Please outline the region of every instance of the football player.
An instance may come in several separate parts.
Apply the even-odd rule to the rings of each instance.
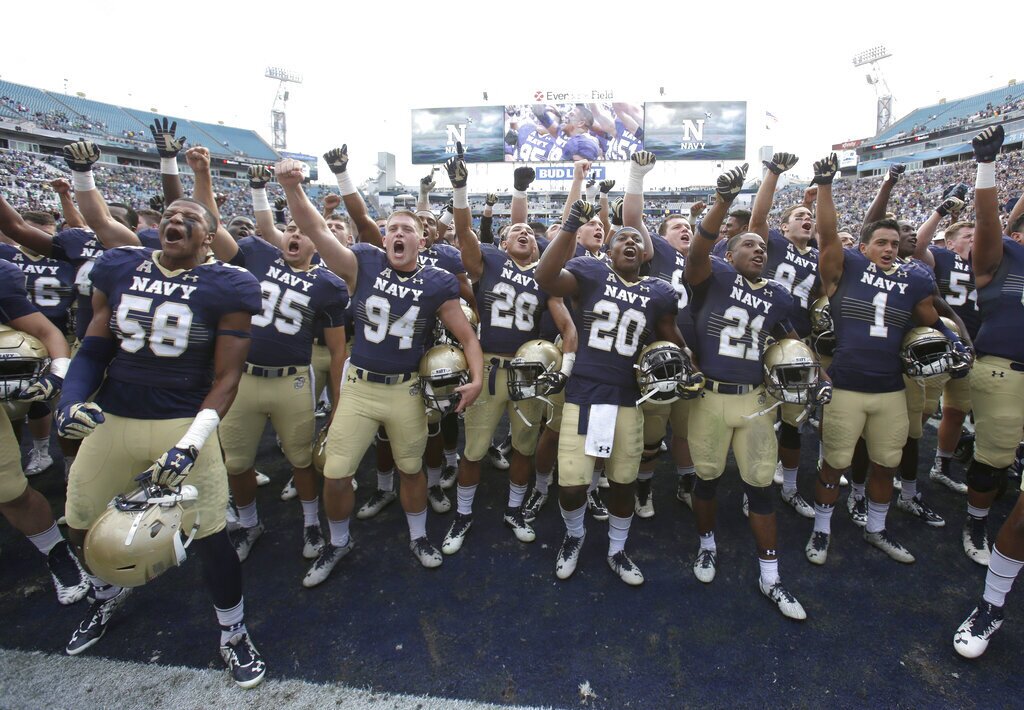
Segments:
[[[218,229],[210,247],[219,260],[247,270],[260,282],[263,311],[252,319],[251,344],[233,405],[220,424],[219,431],[232,494],[241,527],[234,531],[233,542],[240,560],[244,562],[263,530],[256,507],[255,458],[267,419],[271,421],[290,466],[303,513],[303,557],[315,560],[322,544],[315,473],[312,467],[312,446],[315,433],[314,390],[309,370],[315,320],[323,320],[325,337],[331,356],[330,377],[332,390],[340,389],[341,368],[345,357],[344,311],[349,299],[343,282],[331,272],[311,263],[315,247],[291,222],[286,230],[282,249],[258,237],[248,237],[236,242],[225,229]],[[209,151],[201,146],[189,149],[185,156],[195,176],[195,195],[218,217],[212,186]]]
[[[10,262],[0,259],[0,324],[6,327],[0,331],[0,360],[29,358],[31,354],[24,352],[22,332],[36,338],[43,346],[51,359],[48,372],[42,372],[45,361],[41,356],[33,363],[39,368],[30,376],[15,381],[11,370],[5,370],[1,381],[0,412],[0,512],[13,527],[26,536],[47,559],[47,563],[60,604],[71,604],[83,598],[90,587],[68,543],[61,535],[47,500],[30,486],[21,468],[21,452],[12,424],[12,413],[15,420],[25,415],[30,402],[51,399],[59,390],[69,365],[69,349],[64,336],[29,300],[22,271]]]
[[[504,241],[504,251],[491,244],[481,245],[471,230],[472,217],[466,195],[468,172],[463,157],[459,154],[447,162],[445,167],[453,185],[456,233],[462,247],[461,256],[467,272],[481,296],[480,341],[484,354],[486,386],[466,415],[466,447],[458,468],[457,513],[441,547],[444,554],[453,554],[460,549],[472,524],[472,506],[480,476],[480,462],[488,452],[492,436],[503,414],[508,414],[512,440],[512,451],[509,470],[509,496],[503,519],[520,542],[532,542],[535,538],[534,530],[524,518],[523,505],[530,477],[531,459],[536,449],[542,415],[542,402],[536,400],[519,402],[517,412],[510,398],[508,386],[508,368],[520,345],[538,337],[542,312],[549,310],[561,333],[567,351],[575,351],[575,328],[561,298],[550,298],[537,284],[535,277],[537,247],[532,228],[522,222],[513,224]],[[560,391],[572,370],[573,354],[566,352],[555,391]]]
[[[354,303],[356,328],[352,354],[326,447],[324,502],[331,531],[331,542],[325,543],[315,566],[332,566],[331,559],[351,549],[349,526],[354,500],[351,479],[377,429],[383,424],[392,449],[396,466],[402,475],[401,498],[410,531],[410,549],[424,567],[438,567],[443,558],[426,536],[427,485],[421,471],[427,435],[427,417],[415,382],[420,360],[428,345],[434,320],[438,317],[462,345],[469,365],[471,381],[456,390],[460,395],[456,410],[461,411],[474,402],[482,387],[482,357],[479,343],[458,302],[458,280],[446,271],[417,263],[424,230],[415,214],[398,210],[389,217],[384,240],[386,251],[362,242],[349,248],[337,241],[302,189],[301,164],[287,159],[276,166],[277,180],[284,187],[290,210],[300,230],[313,240],[326,266],[345,280]]]
[[[973,459],[967,471],[969,520],[964,532],[965,546],[970,536],[972,549],[987,551],[985,527],[988,510],[1000,486],[1005,486],[1006,468],[1012,463],[1024,423],[1024,341],[1018,332],[1024,319],[1024,230],[1019,215],[1007,226],[1008,237],[1001,236],[995,163],[1004,139],[1003,126],[986,128],[972,142],[978,164],[975,191],[976,228],[970,254],[978,296],[981,323],[975,343],[979,357],[969,380],[977,435]],[[1005,598],[1024,563],[1024,496],[1020,496],[999,532],[989,557],[983,599],[955,633],[954,647],[960,655],[971,658],[980,656],[1002,623]]]
[[[535,273],[539,286],[552,296],[576,298],[574,311],[582,325],[573,376],[567,385],[558,445],[559,501],[567,531],[557,557],[555,571],[558,579],[567,579],[575,571],[585,534],[584,518],[587,491],[598,457],[606,459],[605,471],[610,483],[608,566],[629,585],[643,584],[643,575],[624,550],[635,506],[635,482],[643,448],[643,415],[636,403],[640,396],[633,367],[639,352],[651,339],[664,339],[682,347],[684,343],[676,325],[677,297],[667,282],[639,275],[646,251],[654,249],[637,229],[623,228],[614,234],[606,260],[572,256],[580,229],[597,221],[595,206],[580,199],[573,203],[559,233],[546,250]]]
[[[199,530],[191,548],[198,553],[220,626],[220,652],[237,685],[251,688],[264,678],[265,666],[245,627],[241,567],[224,525],[228,494],[226,476],[216,430],[235,396],[248,348],[251,316],[261,312],[259,284],[247,271],[207,259],[207,250],[219,225],[205,205],[190,199],[177,199],[166,208],[160,227],[161,251],[139,248],[111,249],[98,258],[91,272],[93,311],[85,336],[68,373],[57,414],[58,434],[68,438],[84,438],[69,479],[66,514],[71,538],[81,554],[87,531],[115,495],[135,491],[140,481],[173,488],[187,480],[198,489]],[[66,647],[68,655],[76,655],[100,641],[113,615],[132,591],[90,575],[92,605]]]
[[[773,477],[778,445],[772,417],[764,416],[767,404],[762,360],[768,337],[797,337],[789,321],[794,299],[786,288],[762,277],[767,261],[765,238],[752,231],[729,239],[724,262],[711,259],[710,254],[730,205],[743,187],[746,165],[719,176],[714,205],[698,228],[699,239],[691,247],[684,275],[693,292],[692,307],[696,333],[695,350],[705,376],[704,390],[693,405],[688,434],[697,477],[693,492],[693,505],[701,546],[692,570],[701,582],[711,583],[718,567],[715,533],[717,483],[725,469],[728,451],[732,447],[749,504],[749,522],[757,545],[760,590],[786,617],[802,621],[807,615],[798,601],[783,585],[778,572],[776,521],[769,492]],[[827,401],[828,388],[816,395]]]
[[[844,250],[839,239],[831,183],[839,167],[835,154],[814,163],[818,202],[819,268],[823,294],[829,298],[837,345],[829,374],[835,387],[833,399],[824,409],[822,432],[824,459],[816,489],[814,529],[804,551],[813,564],[825,564],[831,536],[831,517],[837,497],[840,473],[849,466],[859,437],[864,437],[872,471],[867,487],[867,521],[863,538],[899,562],[912,563],[915,557],[889,535],[884,524],[892,495],[893,474],[900,461],[909,430],[906,399],[899,352],[905,333],[916,323],[940,330],[950,341],[962,363],[969,366],[969,356],[962,342],[940,319],[933,303],[934,282],[918,268],[897,262],[900,236],[898,223],[885,218],[865,225],[858,250]]]

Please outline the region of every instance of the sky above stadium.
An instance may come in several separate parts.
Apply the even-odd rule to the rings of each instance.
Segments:
[[[410,163],[410,108],[532,103],[535,91],[614,91],[617,101],[748,101],[747,159],[754,165],[761,144],[798,153],[802,158],[794,173],[809,176],[812,161],[828,152],[833,143],[874,135],[875,93],[851,57],[881,43],[894,55],[881,64],[894,98],[894,118],[943,98],[952,99],[1005,85],[1021,66],[1012,42],[995,40],[975,49],[973,23],[999,24],[1001,12],[984,21],[964,7],[952,14],[939,6],[866,1],[850,7],[828,2],[681,4],[593,1],[574,9],[521,3],[407,2],[308,4],[225,4],[179,0],[173,7],[114,1],[84,15],[81,4],[55,0],[44,7],[21,3],[6,7],[6,57],[0,75],[6,80],[122,105],[255,129],[268,141],[276,82],[264,77],[266,66],[279,66],[304,76],[302,86],[291,86],[287,112],[289,150],[317,155],[347,141],[356,180],[375,176],[378,150],[396,154],[398,180],[412,186],[426,170]],[[647,185],[709,183],[717,171],[712,163],[675,163],[648,177]],[[510,165],[475,166],[471,189],[506,187],[510,181]],[[611,165],[609,176],[625,175],[620,166]],[[321,161],[321,180],[330,175]]]

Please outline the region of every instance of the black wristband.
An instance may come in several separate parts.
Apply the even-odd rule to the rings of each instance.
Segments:
[[[698,223],[697,228],[699,235],[704,238],[709,239],[713,241],[717,241],[719,235],[706,230],[702,223]]]

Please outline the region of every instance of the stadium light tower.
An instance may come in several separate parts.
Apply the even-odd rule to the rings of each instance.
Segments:
[[[876,94],[876,136],[889,126],[892,120],[892,95],[879,64],[883,60],[892,56],[883,45],[878,45],[854,56],[852,62],[855,67],[869,66],[869,70],[866,76],[867,83],[873,86]]]
[[[278,84],[271,114],[272,120],[273,149],[278,150],[287,148],[286,134],[287,130],[285,110],[289,95],[286,85],[292,83],[301,85],[304,80],[300,74],[278,67],[266,67],[265,77],[278,80]]]

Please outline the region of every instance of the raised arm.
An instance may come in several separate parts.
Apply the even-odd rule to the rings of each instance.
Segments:
[[[767,242],[769,235],[768,216],[771,210],[779,177],[782,173],[790,169],[798,162],[799,158],[795,154],[784,152],[778,152],[773,154],[771,161],[762,161],[766,171],[756,195],[751,210],[751,215],[748,230],[758,234]]]
[[[649,232],[643,220],[643,184],[644,176],[653,169],[656,162],[656,155],[650,151],[637,151],[630,159],[629,176],[626,186],[622,209],[622,217],[623,225],[637,229],[644,239],[645,252],[643,262],[650,261],[654,255],[654,249]]]
[[[92,141],[78,141],[63,147],[63,156],[72,172],[72,182],[74,186],[80,210],[88,225],[92,229],[103,246],[108,249],[120,246],[137,246],[141,244],[136,234],[128,227],[115,220],[111,215],[103,198],[96,188],[92,167],[101,155],[100,149]]]
[[[574,161],[574,171],[573,180],[563,210],[561,217],[563,224],[568,217],[571,206],[583,196],[583,184],[587,177],[591,169],[591,162],[584,159]]]
[[[0,231],[19,244],[38,254],[48,256],[52,254],[53,238],[49,234],[24,220],[18,211],[14,208],[0,195]]]
[[[84,218],[77,208],[74,201],[71,196],[71,183],[65,178],[58,178],[50,182],[50,186],[58,196],[66,225],[69,228],[85,228],[87,225]]]
[[[881,183],[878,191],[863,220],[864,225],[885,218],[892,190],[905,171],[906,165],[899,163],[894,163],[889,166],[888,170]]]
[[[238,244],[222,224],[212,184],[212,178],[210,168],[210,153],[205,147],[197,146],[187,149],[186,154],[186,160],[194,175],[194,182],[193,199],[206,206],[216,218],[217,224],[213,240],[210,246],[215,256],[223,262],[232,262],[239,250]]]
[[[367,242],[379,247],[383,246],[379,228],[374,220],[370,218],[368,210],[364,201],[347,171],[347,167],[349,160],[347,144],[343,144],[341,148],[333,149],[324,154],[324,158],[335,177],[351,222],[355,226],[359,241]]]
[[[358,265],[354,252],[338,240],[330,230],[322,216],[308,198],[302,187],[303,178],[301,165],[298,161],[287,159],[277,164],[276,169],[277,181],[284,189],[289,209],[296,224],[301,232],[312,240],[327,267],[345,281],[350,293],[355,293]]]
[[[600,198],[600,205],[599,214],[604,230],[606,243],[610,238],[612,232],[610,220],[610,208],[609,193],[615,184],[615,180],[607,179],[599,182]]]
[[[482,212],[480,220],[479,239],[480,243],[494,243],[493,224],[493,207],[497,201],[497,195],[494,193],[488,193],[485,200],[485,206]]]
[[[267,195],[266,186],[272,177],[271,169],[264,165],[251,165],[248,169],[248,175],[250,191],[256,224],[261,238],[275,247],[283,248],[284,238],[284,233],[277,229],[272,208]]]
[[[976,221],[971,255],[976,287],[980,289],[988,285],[999,266],[1003,257],[1002,230],[998,213],[998,189],[996,185],[996,169],[995,161],[1004,140],[1004,130],[1000,124],[984,130],[972,140],[972,145],[978,165],[975,189],[975,215]]]
[[[821,284],[822,296],[831,297],[843,273],[843,247],[838,235],[837,216],[832,194],[832,182],[838,169],[838,158],[834,152],[828,157],[815,162],[813,184],[818,185],[818,208],[816,216],[819,246],[819,273]]]
[[[453,188],[454,223],[462,260],[470,280],[474,282],[479,280],[482,275],[483,268],[480,244],[472,229],[472,216],[468,200],[468,169],[465,162],[462,142],[456,142],[456,155],[445,162],[445,168]]]
[[[574,275],[563,268],[575,250],[576,242],[576,233],[580,227],[595,216],[594,206],[582,200],[577,200],[567,209],[568,215],[563,221],[559,231],[542,255],[535,272],[535,277],[539,286],[551,296],[564,297],[578,295],[578,283]]]
[[[180,179],[177,161],[177,156],[188,139],[184,136],[176,137],[176,121],[169,124],[165,116],[162,120],[156,118],[149,128],[160,156],[161,183],[164,196],[165,204],[170,204],[186,195]]]
[[[924,223],[918,228],[914,256],[934,269],[935,264],[934,257],[929,248],[935,233],[942,220],[948,216],[953,215],[953,222],[964,206],[964,201],[958,196],[947,190],[944,200],[932,213]]]
[[[718,238],[719,231],[728,214],[729,208],[743,187],[748,165],[744,164],[726,172],[717,178],[715,201],[705,218],[697,227],[698,239],[692,240],[684,271],[684,280],[692,287],[706,281],[712,275],[711,251]]]
[[[513,224],[526,222],[528,218],[528,197],[526,191],[535,179],[535,172],[533,168],[527,167],[518,167],[514,171],[513,189],[511,207],[511,223]]]
[[[416,205],[416,211],[430,211],[429,193],[436,187],[436,183],[433,178],[433,174],[436,169],[435,167],[428,176],[421,178],[419,185],[419,190],[418,199]]]

